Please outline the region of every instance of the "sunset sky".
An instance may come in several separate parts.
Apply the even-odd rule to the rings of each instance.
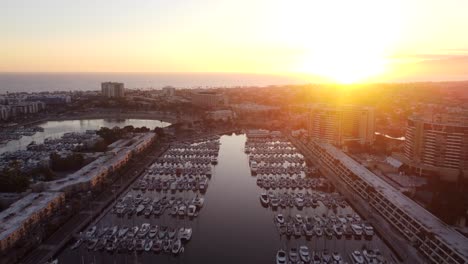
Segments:
[[[318,76],[331,81],[343,82],[409,80],[468,80],[468,0],[403,0],[381,1],[376,0],[356,1],[313,0],[291,1],[257,0],[144,1],[118,0],[114,1],[20,0],[1,0],[0,5],[0,72],[226,72],[292,74],[307,74],[314,78]]]

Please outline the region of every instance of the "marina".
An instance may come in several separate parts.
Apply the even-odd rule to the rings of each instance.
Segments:
[[[317,258],[334,260],[339,257],[344,261],[334,263],[355,263],[352,253],[356,251],[365,259],[364,252],[371,252],[382,262],[361,262],[366,263],[396,263],[392,252],[376,233],[364,232],[368,226],[366,220],[357,215],[340,194],[329,190],[332,186],[325,179],[307,172],[306,163],[295,162],[296,166],[301,168],[300,173],[263,176],[252,174],[249,155],[245,153],[246,135],[223,135],[218,139],[210,138],[200,142],[189,142],[172,146],[138,179],[115,201],[112,208],[79,234],[58,256],[59,263],[248,263],[287,263],[278,260],[278,256],[291,260],[297,257],[298,263],[307,259],[306,248],[312,263],[325,263],[312,261]],[[256,184],[259,178],[267,179],[273,177],[278,180],[299,177],[311,187],[266,189]],[[281,199],[288,202],[304,199],[304,206],[281,206]],[[268,205],[262,204],[261,197],[264,193],[268,199]],[[274,201],[278,198],[278,207],[270,206],[270,198]],[[190,230],[190,239],[182,239],[186,230]],[[299,156],[296,150],[287,154]],[[206,183],[204,191],[199,187]],[[260,161],[259,166],[267,165]],[[308,200],[311,206],[306,206]]]

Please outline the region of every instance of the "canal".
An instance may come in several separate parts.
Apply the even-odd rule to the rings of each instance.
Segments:
[[[347,263],[352,263],[349,254],[355,249],[361,250],[365,247],[380,250],[388,261],[392,253],[382,240],[375,234],[371,240],[336,238],[314,237],[309,240],[281,237],[273,221],[274,216],[278,213],[293,216],[298,213],[304,216],[327,215],[332,213],[321,202],[318,208],[292,209],[280,209],[274,212],[270,209],[262,207],[259,200],[259,195],[263,190],[256,185],[256,177],[251,176],[247,154],[243,153],[247,136],[234,134],[222,136],[217,165],[213,169],[213,173],[205,196],[205,203],[198,216],[192,220],[176,218],[166,214],[158,217],[152,216],[146,219],[144,216],[118,217],[110,212],[103,216],[96,225],[99,227],[116,225],[136,226],[145,223],[176,227],[187,226],[193,229],[192,239],[185,245],[185,252],[177,256],[166,254],[156,254],[152,252],[134,253],[110,253],[106,251],[89,251],[84,244],[73,251],[68,245],[59,255],[59,263],[192,263],[274,263],[277,250],[281,248],[286,249],[303,245],[307,245],[311,251],[320,251],[327,248],[330,252],[339,251]],[[338,207],[336,214],[355,214],[350,206],[344,208]],[[184,198],[192,198],[196,195],[191,191],[175,194]],[[172,194],[165,194],[154,190],[144,193],[153,197]],[[135,195],[142,191],[130,189],[127,191]]]

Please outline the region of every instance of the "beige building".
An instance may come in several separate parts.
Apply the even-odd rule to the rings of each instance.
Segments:
[[[327,174],[331,173],[343,184],[375,210],[374,212],[379,214],[426,258],[427,263],[467,263],[468,259],[468,238],[459,233],[444,223],[438,218],[376,175],[335,147],[327,143],[317,141],[313,141],[309,146],[317,161],[320,164]]]
[[[124,97],[125,95],[125,90],[124,85],[123,83],[111,82],[103,82],[105,83],[101,83],[101,91],[103,96],[111,98],[114,97]]]
[[[310,107],[310,111],[308,123],[309,136],[313,138],[320,139],[336,145],[342,145],[350,141],[355,141],[361,144],[371,144],[374,142],[375,126],[374,108],[348,105],[335,106],[319,104],[315,104]]]
[[[46,221],[55,211],[60,209],[66,199],[64,193],[58,192],[43,192],[41,193],[34,193],[30,194],[10,205],[10,207],[0,213],[0,250],[4,252],[12,248],[23,239],[27,239],[34,227],[42,221]]]
[[[461,172],[466,177],[468,177],[468,115],[460,113],[458,114],[439,114],[409,117],[407,122],[406,139],[404,148],[404,152],[400,159],[417,173],[422,175],[434,172],[440,175],[443,179],[451,181],[456,181]]]
[[[227,99],[224,94],[208,91],[198,91],[200,92],[196,92],[192,93],[192,102],[193,104],[205,107],[213,107],[227,104]]]

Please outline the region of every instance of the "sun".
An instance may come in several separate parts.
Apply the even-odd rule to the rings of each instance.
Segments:
[[[301,30],[304,34],[302,55],[298,64],[301,72],[321,77],[326,80],[341,83],[347,83],[365,82],[385,73],[387,66],[387,59],[394,49],[399,37],[401,24],[391,16],[398,13],[398,6],[391,3],[384,5],[379,1],[362,0],[358,1],[340,1],[337,8],[337,2],[327,1],[317,8],[322,12],[316,13],[311,23],[304,23]],[[312,6],[307,10],[313,10]]]

